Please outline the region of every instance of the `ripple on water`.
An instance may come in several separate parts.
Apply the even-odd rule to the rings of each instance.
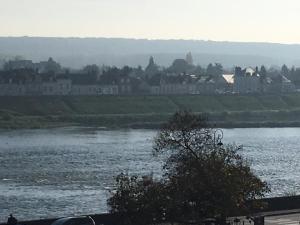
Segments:
[[[0,220],[5,221],[8,214],[13,212],[20,219],[33,219],[75,215],[91,213],[107,212],[106,200],[109,196],[109,191],[113,186],[115,176],[121,172],[127,172],[131,174],[140,173],[144,174],[153,171],[156,176],[161,174],[162,159],[152,157],[152,139],[157,132],[149,130],[116,130],[112,131],[76,128],[56,129],[11,131],[0,131],[0,140],[1,145],[0,154]],[[297,193],[300,189],[300,128],[278,128],[273,129],[263,128],[245,129],[224,129],[224,143],[234,143],[245,146],[241,152],[251,164],[255,173],[270,184],[272,191],[271,196],[276,196],[288,193]]]

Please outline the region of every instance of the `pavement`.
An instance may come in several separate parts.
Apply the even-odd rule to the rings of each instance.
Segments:
[[[300,213],[298,214],[291,214],[287,215],[271,216],[265,217],[265,225],[300,225],[299,220],[300,222]],[[241,218],[240,216],[240,223],[236,223],[239,225],[252,225],[254,224],[253,221],[251,222],[245,218]],[[237,224],[232,221],[231,222],[230,225],[234,225]]]
[[[281,215],[275,216],[265,217],[265,225],[299,225],[300,223],[300,213],[296,214]]]
[[[276,211],[261,213],[255,215],[257,216],[265,216],[265,225],[300,225],[300,209],[293,209],[295,210],[290,210]],[[244,217],[239,217],[240,221],[240,223],[237,223],[238,225],[252,225],[254,224],[252,220],[251,222]],[[236,223],[234,223],[234,218],[231,218],[230,224],[233,225],[235,225]]]

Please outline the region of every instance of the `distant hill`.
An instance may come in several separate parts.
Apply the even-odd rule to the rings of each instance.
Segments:
[[[17,55],[36,61],[44,60],[51,56],[65,66],[75,68],[79,68],[90,63],[120,66],[126,65],[135,66],[140,65],[145,67],[151,54],[154,57],[156,62],[160,65],[168,67],[175,58],[183,58],[189,50],[192,52],[195,64],[199,64],[205,66],[211,62],[218,62],[229,68],[235,65],[248,66],[254,66],[263,64],[267,66],[276,65],[280,66],[285,63],[290,66],[300,66],[300,45],[294,45],[267,43],[247,43],[186,40],[157,40],[135,39],[107,38],[58,38],[36,37],[0,37],[0,58],[12,58]]]

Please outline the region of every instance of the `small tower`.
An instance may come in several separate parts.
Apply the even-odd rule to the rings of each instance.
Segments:
[[[189,65],[193,65],[193,58],[191,52],[189,52],[186,56],[186,61]]]
[[[158,71],[158,67],[155,63],[154,60],[155,59],[151,56],[149,60],[149,63],[145,70],[146,74],[151,76],[156,74]]]

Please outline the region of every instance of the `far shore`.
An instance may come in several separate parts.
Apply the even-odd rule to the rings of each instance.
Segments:
[[[300,93],[292,93],[294,94],[270,95],[251,95],[223,96],[217,95],[213,96],[197,95],[193,96],[189,95],[159,96],[42,96],[0,97],[0,129],[29,129],[46,128],[68,126],[82,126],[105,127],[108,129],[133,128],[157,129],[173,115],[176,111],[187,110],[200,114],[205,114],[213,127],[228,128],[271,127],[300,127]]]
[[[122,129],[160,129],[165,121],[151,122],[130,122],[126,123],[122,122],[118,123],[117,120],[110,124],[106,122],[77,122],[76,121],[72,122],[71,121],[65,122],[55,122],[44,120],[39,117],[35,119],[31,117],[30,120],[24,119],[23,121],[19,119],[11,121],[0,122],[0,129],[5,130],[30,129],[46,129],[67,127],[89,127],[93,128],[109,130]],[[234,122],[228,121],[225,122],[221,121],[214,121],[210,123],[212,128],[218,128],[230,129],[237,128],[273,128],[296,127],[300,127],[300,121],[261,121],[263,122],[235,121]]]

